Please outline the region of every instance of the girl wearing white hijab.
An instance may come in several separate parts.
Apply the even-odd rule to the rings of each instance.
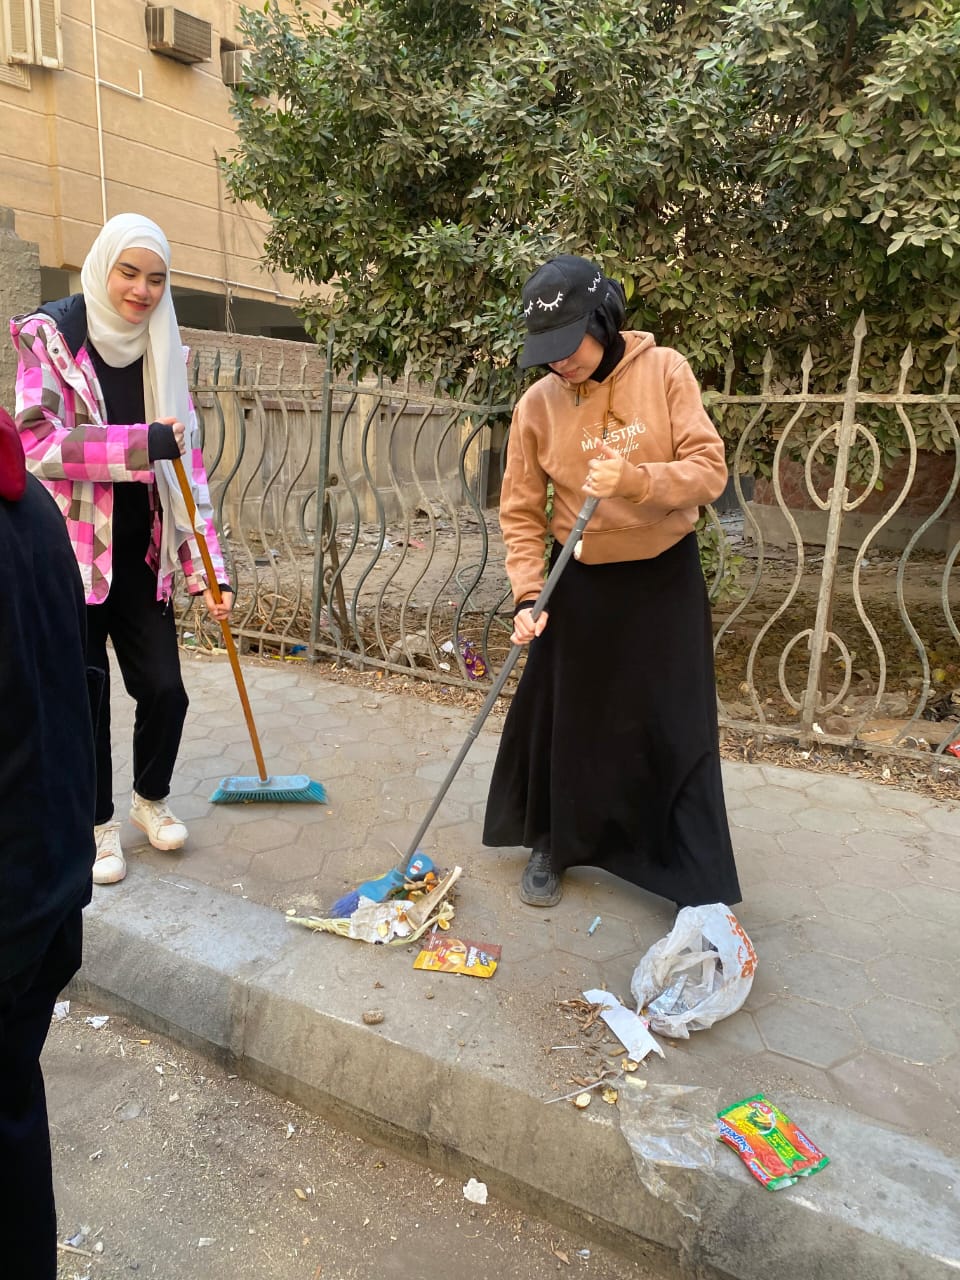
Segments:
[[[125,213],[109,220],[92,245],[81,270],[82,291],[11,322],[18,359],[16,420],[29,468],[46,484],[63,514],[80,569],[87,605],[87,663],[107,671],[107,637],[112,641],[125,686],[136,702],[131,819],[159,850],[180,849],[189,833],[166,803],[187,707],[172,609],[173,571],[179,563],[191,594],[203,593],[210,613],[218,620],[228,617],[233,600],[215,529],[169,280],[170,248],[161,228],[145,217]],[[114,820],[109,703],[105,693],[97,725],[96,861],[92,875],[96,884],[114,883],[127,874],[118,821]],[[183,456],[223,597],[219,606],[213,601],[170,460]]]

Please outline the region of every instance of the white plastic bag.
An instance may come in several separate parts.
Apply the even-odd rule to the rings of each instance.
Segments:
[[[754,947],[729,907],[719,903],[681,909],[670,933],[652,946],[642,958],[630,983],[638,1012],[645,1010],[652,1031],[674,1038],[687,1038],[691,1030],[705,1029],[741,1008],[750,990],[757,961]]]

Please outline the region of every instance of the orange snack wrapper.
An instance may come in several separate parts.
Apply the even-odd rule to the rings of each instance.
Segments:
[[[498,944],[483,944],[451,937],[434,929],[426,938],[422,949],[414,961],[414,968],[428,971],[458,973],[481,978],[492,977],[499,963],[501,948]]]

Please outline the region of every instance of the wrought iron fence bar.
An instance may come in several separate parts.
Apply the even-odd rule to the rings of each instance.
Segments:
[[[738,508],[705,511],[706,579],[717,618],[715,641],[720,723],[762,738],[813,741],[936,761],[960,734],[948,715],[951,683],[956,684],[960,719],[959,529],[960,391],[950,388],[958,357],[949,351],[940,393],[908,392],[913,355],[906,351],[895,391],[864,390],[860,385],[863,334],[855,331],[849,375],[842,393],[812,388],[813,356],[805,350],[794,392],[775,383],[774,351],[764,353],[759,393],[733,394],[734,367],[728,360],[723,391],[704,394],[730,435],[732,489]],[[505,459],[503,423],[510,407],[473,397],[471,383],[456,398],[408,378],[392,384],[335,371],[328,342],[327,360],[311,378],[305,354],[290,370],[217,354],[191,369],[213,498],[239,597],[237,634],[247,649],[281,657],[302,646],[310,661],[326,658],[440,684],[483,691],[508,651],[513,609],[494,508]],[[745,482],[762,448],[769,490],[754,497]],[[179,622],[210,648],[217,640],[193,609]],[[890,719],[890,741],[866,740]],[[946,458],[931,471],[931,439]],[[882,505],[871,495],[882,480],[889,484]],[[731,576],[737,585],[732,599],[722,598]],[[930,752],[913,750],[921,736],[929,741]]]

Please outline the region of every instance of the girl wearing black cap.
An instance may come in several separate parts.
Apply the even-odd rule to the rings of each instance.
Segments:
[[[517,401],[499,510],[515,607],[513,642],[532,646],[506,721],[489,791],[483,836],[485,845],[532,848],[519,890],[523,902],[544,908],[560,901],[562,872],[577,865],[600,866],[681,906],[741,901],[721,783],[710,614],[694,530],[700,508],[723,492],[727,475],[721,438],[703,409],[699,386],[685,358],[644,332],[621,331],[625,316],[622,288],[586,259],[563,254],[540,267],[524,284],[523,303],[527,335],[519,365],[549,370]],[[544,536],[553,534],[557,551],[572,528],[585,494],[602,499],[553,592],[549,608],[533,621],[530,608],[544,583]],[[552,516],[546,516],[548,482],[553,486]]]

